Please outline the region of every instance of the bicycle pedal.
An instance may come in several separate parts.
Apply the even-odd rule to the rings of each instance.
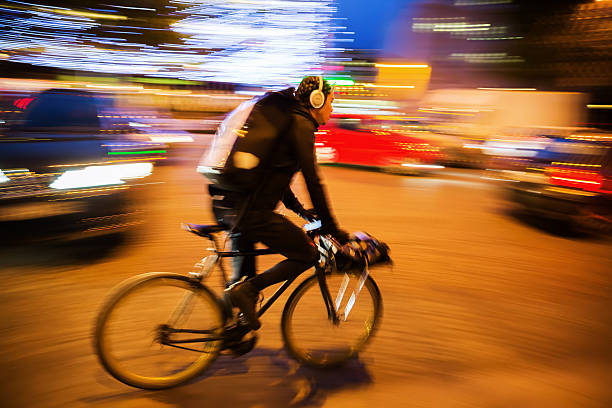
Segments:
[[[238,319],[235,323],[225,328],[225,336],[228,338],[240,339],[249,332],[251,331],[250,327],[248,326],[246,322]]]
[[[240,342],[230,347],[229,348],[231,354],[234,358],[239,357],[251,351],[254,347],[257,341],[257,336],[254,335],[250,338],[246,340]]]
[[[232,345],[237,344],[242,341],[243,337],[251,330],[246,326],[239,323],[226,326],[224,330],[223,337],[222,349],[226,349]]]

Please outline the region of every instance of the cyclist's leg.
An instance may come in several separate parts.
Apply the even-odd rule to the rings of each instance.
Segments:
[[[240,308],[251,328],[257,330],[261,325],[256,313],[255,307],[259,291],[273,284],[297,277],[301,273],[315,265],[319,258],[318,250],[312,241],[301,229],[281,215],[270,211],[249,211],[240,222],[240,229],[246,239],[256,242],[260,242],[288,258],[268,270],[229,289],[229,297],[233,304]]]
[[[239,211],[236,207],[238,204],[229,197],[218,194],[211,194],[212,200],[212,210],[218,224],[223,226],[229,230],[233,228]],[[244,275],[248,278],[254,277],[256,268],[254,256],[243,256],[232,258],[233,264],[233,269],[229,285],[239,281]],[[247,239],[241,232],[233,232],[230,237],[231,247],[233,251],[248,252],[254,250],[254,241]],[[211,192],[220,192],[213,188]]]
[[[319,261],[319,254],[315,245],[302,229],[278,213],[270,212],[257,212],[257,214],[252,214],[246,224],[245,234],[254,241],[260,241],[268,247],[278,252],[287,258],[273,267],[249,280],[254,287],[259,290],[274,284],[296,277],[306,270],[314,266]]]
[[[255,256],[250,255],[248,256],[233,257],[233,271],[230,284],[237,282],[246,275],[247,279],[254,277],[256,268],[255,260]],[[253,241],[245,237],[243,233],[238,232],[236,233],[232,233],[231,238],[231,246],[233,251],[248,252],[253,251],[255,246]]]

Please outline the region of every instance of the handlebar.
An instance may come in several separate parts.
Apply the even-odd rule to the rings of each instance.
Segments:
[[[316,220],[314,221],[306,224],[301,228],[303,228],[305,232],[311,232],[320,229],[322,226],[322,224],[320,220]]]
[[[332,236],[328,234],[321,234],[322,223],[319,219],[305,224],[302,228],[310,238],[314,240],[318,247],[326,252],[330,251],[334,253],[341,251],[342,245]]]
[[[334,236],[327,234],[321,234],[322,222],[318,220],[305,224],[303,228],[310,238],[314,239],[319,249],[328,254],[332,255],[337,261],[345,265],[338,265],[341,269],[346,266],[357,266],[362,267],[376,263],[387,262],[391,262],[388,245],[361,231],[353,232],[346,243],[340,243]]]

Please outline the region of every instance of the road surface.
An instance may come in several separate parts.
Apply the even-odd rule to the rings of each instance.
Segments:
[[[186,150],[182,159],[157,168],[141,192],[147,222],[132,233],[129,241],[111,251],[92,246],[84,248],[94,259],[74,256],[76,250],[51,248],[43,245],[0,248],[0,266],[3,282],[0,288],[0,382],[3,407],[279,407],[296,406],[319,407],[612,407],[612,253],[609,239],[576,235],[526,223],[501,196],[495,182],[485,179],[475,170],[452,170],[426,177],[408,177],[330,166],[322,169],[339,222],[346,230],[364,230],[390,244],[395,265],[373,272],[383,294],[384,314],[381,328],[368,348],[343,368],[321,372],[298,366],[283,350],[279,327],[281,307],[277,302],[264,317],[257,349],[240,358],[220,357],[210,371],[188,385],[165,391],[149,392],[126,387],[105,373],[91,350],[91,330],[95,315],[111,286],[136,273],[155,271],[189,272],[203,248],[204,240],[180,230],[180,222],[212,223],[204,179],[194,172],[198,151]],[[306,197],[299,179],[295,185],[302,197]],[[263,268],[279,258],[273,258],[261,264]],[[213,276],[211,283],[219,291],[219,283]]]

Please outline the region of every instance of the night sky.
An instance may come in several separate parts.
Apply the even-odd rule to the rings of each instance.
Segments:
[[[337,17],[348,18],[342,25],[346,24],[347,30],[355,32],[354,36],[355,42],[348,46],[351,48],[362,49],[380,49],[384,48],[388,29],[392,23],[403,11],[418,0],[336,0],[338,11]]]

